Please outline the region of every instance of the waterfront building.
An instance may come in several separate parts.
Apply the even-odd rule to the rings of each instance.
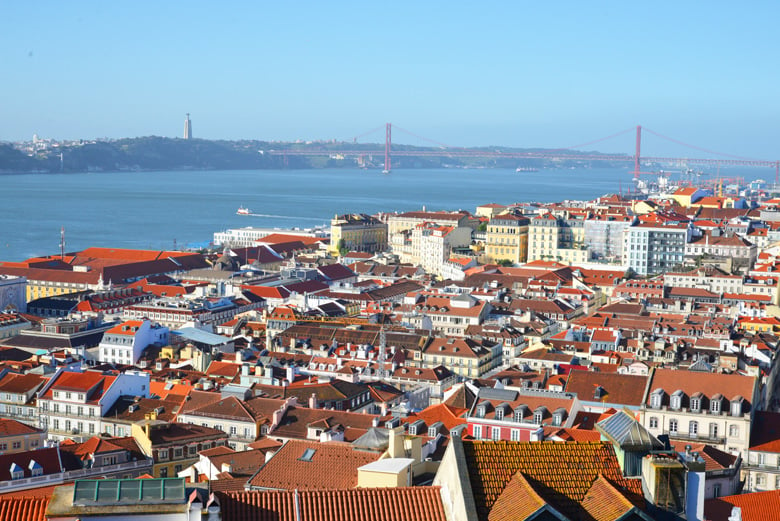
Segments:
[[[277,228],[265,228],[248,226],[248,227],[229,229],[219,232],[213,233],[213,239],[214,245],[235,248],[244,248],[258,246],[259,241],[273,235],[282,234],[300,239],[301,238],[315,238],[326,239],[328,236],[328,232],[322,228],[300,229],[287,229],[281,230]]]
[[[331,242],[328,250],[333,256],[337,256],[342,248],[350,251],[375,253],[383,251],[387,248],[387,224],[372,216],[364,214],[345,214],[335,216],[331,221]]]
[[[488,223],[485,244],[485,254],[490,262],[495,262],[505,260],[515,264],[524,263],[528,258],[529,219],[521,214],[513,213],[503,213],[492,217]]]

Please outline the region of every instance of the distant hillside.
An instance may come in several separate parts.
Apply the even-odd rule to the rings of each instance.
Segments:
[[[364,166],[371,168],[380,167],[384,158],[367,156],[360,159],[353,157],[339,157],[341,150],[358,150],[375,151],[383,145],[342,143],[272,143],[257,141],[214,141],[198,139],[189,140],[151,136],[60,147],[31,157],[7,145],[0,145],[0,173],[49,172],[189,170],[297,169],[304,168],[344,168]],[[441,157],[393,157],[393,168],[464,168],[468,167],[491,168],[539,168],[569,166],[612,166],[604,162],[580,161],[553,162],[549,160],[469,158],[449,158],[444,151]],[[280,151],[285,150],[296,151],[309,150],[328,151],[332,156],[325,155],[308,157],[292,155],[284,156],[269,154],[271,150]],[[442,149],[394,145],[395,150],[415,150],[438,151]],[[502,148],[507,151],[521,151],[517,149]],[[60,163],[60,151],[64,157]]]

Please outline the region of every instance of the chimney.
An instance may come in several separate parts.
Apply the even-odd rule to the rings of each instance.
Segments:
[[[388,450],[390,458],[399,458],[404,457],[405,453],[404,444],[404,426],[398,426],[400,427],[393,428],[390,434]]]
[[[308,407],[311,409],[315,409],[319,408],[319,405],[316,393],[312,393],[309,399],[309,403]]]
[[[705,464],[698,456],[698,452],[691,453],[691,459],[685,463],[688,470],[686,474],[686,518],[690,521],[704,521],[705,481]],[[686,455],[690,452],[686,446]]]
[[[295,378],[295,369],[292,365],[288,365],[286,369],[286,378],[289,383],[293,383],[293,382]]]
[[[379,423],[379,417],[374,417],[372,420],[372,427],[378,427]]]

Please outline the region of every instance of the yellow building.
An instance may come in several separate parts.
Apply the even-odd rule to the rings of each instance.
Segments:
[[[223,431],[209,427],[180,423],[171,423],[155,419],[157,414],[149,414],[145,420],[133,424],[131,434],[143,453],[154,460],[153,474],[154,478],[176,477],[179,472],[198,461],[200,451],[220,446],[226,445],[227,435]]]
[[[485,246],[485,253],[491,261],[509,260],[514,264],[526,262],[528,255],[528,243],[529,219],[521,215],[509,213],[495,216],[488,222]]]
[[[680,187],[672,194],[671,198],[681,206],[686,208],[691,207],[693,203],[708,195],[708,193],[696,187]]]
[[[32,451],[43,448],[47,437],[46,432],[31,426],[12,419],[0,418],[0,455]]]
[[[491,219],[507,211],[507,206],[494,203],[487,204],[476,207],[475,215],[478,217],[483,217],[489,219]]]
[[[585,245],[585,228],[583,219],[568,219],[558,218],[548,212],[531,219],[528,232],[528,261],[541,260],[550,260],[563,262],[571,264],[580,264],[590,261],[590,252]]]
[[[387,250],[387,225],[374,217],[364,214],[346,214],[339,216],[335,216],[331,221],[331,240],[329,248],[329,252],[334,255],[338,254],[340,249],[344,248],[350,251],[369,252],[373,253]]]

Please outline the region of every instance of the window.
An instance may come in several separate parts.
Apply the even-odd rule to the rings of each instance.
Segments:
[[[230,429],[230,435],[236,435],[237,433],[237,428],[235,426],[231,426]]]
[[[696,421],[691,421],[689,424],[689,435],[693,437],[693,436],[697,436],[698,432],[698,422]]]
[[[649,422],[649,428],[653,429],[657,429],[658,427],[658,418],[656,417],[650,417]]]
[[[738,437],[739,435],[739,426],[737,425],[730,425],[729,428],[729,437]]]
[[[763,474],[757,474],[756,479],[756,485],[760,487],[762,487],[766,485],[766,476]]]
[[[701,398],[699,397],[694,397],[696,398],[691,398],[690,403],[690,408],[692,412],[699,412],[701,407]]]
[[[709,437],[712,438],[717,438],[718,436],[718,424],[713,422],[709,424]]]
[[[710,405],[710,409],[713,414],[719,414],[721,409],[721,400],[719,399],[713,399]]]
[[[160,477],[163,478],[167,478],[168,476],[168,468],[161,468],[160,471]]]
[[[21,442],[19,441],[14,441],[12,444],[12,449],[20,449],[21,447]]]
[[[178,459],[182,458],[183,454],[183,449],[181,448],[175,448],[174,451],[174,458]]]
[[[197,452],[197,447],[194,445],[188,447],[188,454],[191,455],[195,455]]]
[[[672,434],[677,434],[678,430],[678,421],[675,419],[670,419],[669,422],[669,433]]]
[[[678,390],[673,393],[670,400],[670,407],[675,410],[681,409],[682,405],[682,395],[683,395],[682,391]]]
[[[520,430],[518,429],[512,429],[511,432],[510,437],[511,441],[520,441]]]
[[[158,458],[161,460],[167,460],[169,452],[168,449],[162,449],[158,451]]]
[[[535,411],[533,417],[533,422],[538,425],[542,423],[543,417],[543,412],[541,411]]]
[[[501,429],[498,427],[493,427],[492,430],[492,440],[496,440],[496,441],[501,439]]]
[[[503,420],[504,418],[504,406],[500,406],[496,409],[495,414],[495,419],[498,420]]]
[[[482,439],[482,427],[479,425],[475,425],[473,428],[473,435],[475,439]]]

